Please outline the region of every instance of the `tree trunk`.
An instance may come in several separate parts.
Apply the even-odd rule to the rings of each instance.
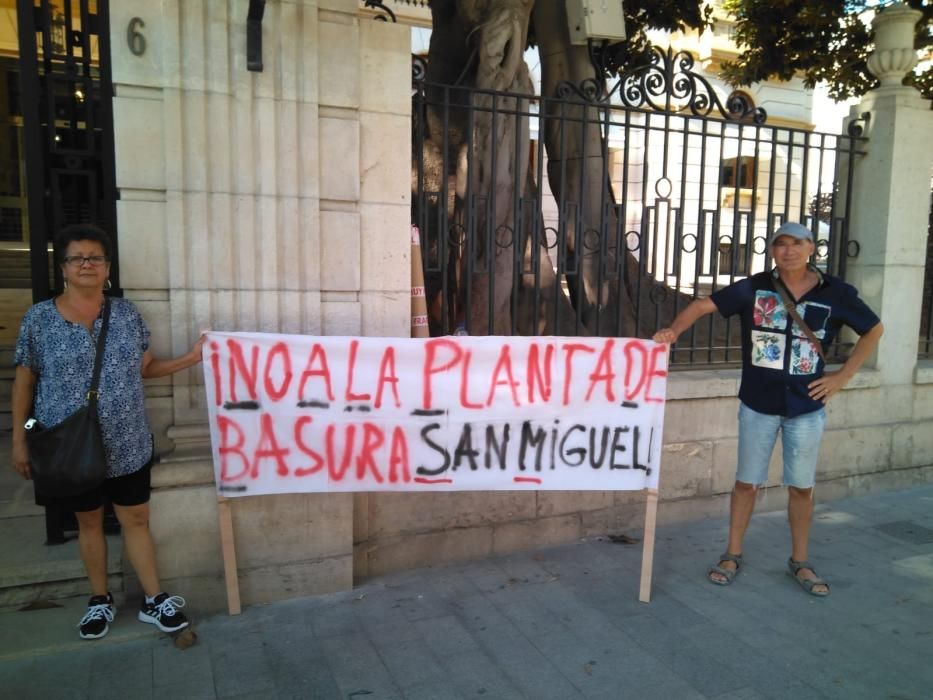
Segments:
[[[477,204],[475,265],[470,304],[470,333],[508,335],[512,333],[511,301],[515,276],[515,260],[521,232],[514,229],[515,183],[525,183],[528,165],[528,145],[530,141],[528,117],[501,116],[499,112],[528,112],[529,102],[520,98],[504,97],[477,92],[474,97],[474,130],[472,181],[472,194]],[[503,91],[532,96],[535,90],[523,58],[533,0],[499,0],[478,27],[478,60],[475,85],[480,90]],[[486,3],[463,0],[462,5],[478,6]]]
[[[610,185],[607,133],[603,133],[609,114],[598,106],[580,101],[579,105],[542,99],[542,133],[548,157],[548,176],[551,190],[565,220],[567,250],[575,271],[568,274],[568,284],[584,325],[590,334],[634,335],[637,331],[628,285],[637,277],[637,262],[626,252],[625,280],[610,284],[608,272],[616,270],[615,255],[610,251],[608,243],[616,228],[615,204]],[[597,76],[586,47],[571,45],[565,5],[561,3],[537,2],[533,14],[541,64],[541,98],[555,97],[559,83],[566,82],[579,86],[586,80],[604,84],[603,76]]]

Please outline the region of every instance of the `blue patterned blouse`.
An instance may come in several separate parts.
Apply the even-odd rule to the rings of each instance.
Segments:
[[[108,464],[107,478],[126,475],[139,470],[149,462],[152,454],[152,442],[145,410],[141,366],[143,355],[149,345],[149,331],[135,306],[125,299],[113,298],[99,385],[99,418]],[[15,364],[30,369],[37,376],[33,416],[44,426],[56,425],[85,404],[85,396],[91,384],[97,339],[102,321],[102,315],[95,320],[92,334],[83,326],[64,319],[51,299],[31,306],[23,318],[15,352]]]

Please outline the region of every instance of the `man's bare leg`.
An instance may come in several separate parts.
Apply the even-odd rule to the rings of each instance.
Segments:
[[[727,553],[735,555],[741,555],[743,551],[743,540],[754,509],[758,486],[736,480],[730,499],[730,521]],[[737,569],[737,563],[724,560],[717,563],[723,569],[732,571]],[[724,576],[715,572],[710,572],[709,576],[711,580],[723,583],[728,582]]]
[[[814,506],[812,488],[801,488],[790,486],[788,490],[788,518],[791,530],[792,544],[792,559],[797,562],[806,561],[808,557],[808,544]],[[802,568],[797,572],[797,577],[802,580],[809,580],[817,577],[813,570],[808,568]],[[813,585],[813,593],[828,592],[828,587],[822,584]]]

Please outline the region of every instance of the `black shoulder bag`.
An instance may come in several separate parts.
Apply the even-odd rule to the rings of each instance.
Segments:
[[[32,477],[38,493],[44,496],[59,498],[77,495],[93,489],[103,482],[108,468],[98,418],[98,388],[110,314],[110,299],[105,297],[102,325],[97,341],[95,361],[90,389],[87,393],[87,405],[76,411],[55,427],[46,428],[35,422],[26,433]]]

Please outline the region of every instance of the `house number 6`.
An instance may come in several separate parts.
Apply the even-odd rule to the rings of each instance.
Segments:
[[[144,36],[139,30],[145,27],[145,23],[140,17],[135,17],[130,20],[127,29],[127,42],[130,52],[137,56],[142,56],[146,50],[146,40]]]

